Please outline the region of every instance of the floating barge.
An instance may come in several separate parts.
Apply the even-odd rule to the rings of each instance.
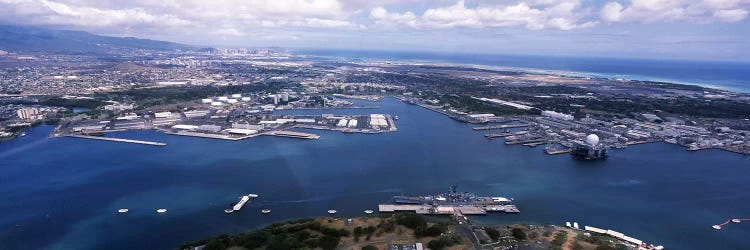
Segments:
[[[394,196],[391,204],[381,204],[378,206],[379,212],[398,212],[405,211],[428,215],[452,215],[456,212],[466,215],[484,215],[491,212],[520,213],[515,205],[512,204],[512,200],[504,197],[486,197],[480,196],[467,192],[456,192],[456,186],[451,186],[451,191],[447,193],[435,195],[410,197],[404,196]]]

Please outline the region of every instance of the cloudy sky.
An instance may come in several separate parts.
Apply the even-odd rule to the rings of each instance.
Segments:
[[[707,60],[735,60],[750,61],[750,0],[448,0],[421,1],[417,0],[136,0],[127,1],[105,0],[0,0],[0,23],[44,26],[88,31],[99,34],[160,39],[190,44],[233,47],[269,46],[379,50],[407,50],[510,54],[562,55]]]

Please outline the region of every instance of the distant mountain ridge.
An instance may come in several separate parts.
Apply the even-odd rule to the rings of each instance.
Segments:
[[[196,50],[200,48],[171,42],[129,37],[114,37],[97,35],[82,31],[60,30],[39,27],[0,25],[0,50],[19,53],[39,52],[54,53],[71,53],[75,54],[82,53],[86,54],[91,53],[105,53],[122,50],[139,49],[162,51],[169,51],[177,49],[188,50]]]

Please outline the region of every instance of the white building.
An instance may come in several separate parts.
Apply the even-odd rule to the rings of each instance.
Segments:
[[[36,108],[22,108],[18,110],[17,109],[17,114],[20,119],[28,120],[32,119],[36,119],[39,114],[39,110]]]
[[[285,102],[288,102],[289,100],[289,94],[287,93],[282,93],[281,96],[281,100]]]
[[[172,113],[167,111],[168,112],[160,112],[154,113],[155,118],[168,118],[172,116]]]
[[[558,112],[554,111],[544,110],[546,111],[542,111],[542,116],[551,118],[569,121],[574,120],[574,117],[571,115]]]
[[[110,104],[112,105],[108,105],[104,106],[105,110],[112,111],[118,111],[131,110],[135,107],[134,106],[133,104]]]

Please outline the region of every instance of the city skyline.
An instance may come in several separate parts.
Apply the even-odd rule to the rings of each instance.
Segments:
[[[425,51],[475,53],[605,57],[625,57],[722,61],[746,61],[750,54],[746,49],[745,41],[750,35],[747,17],[750,1],[743,0],[673,1],[572,1],[558,0],[492,1],[342,1],[332,0],[256,1],[137,1],[125,3],[114,1],[93,1],[1,0],[0,5],[0,24],[27,25],[86,31],[101,35],[128,36],[171,41],[188,44],[220,47],[269,46],[308,48]]]

